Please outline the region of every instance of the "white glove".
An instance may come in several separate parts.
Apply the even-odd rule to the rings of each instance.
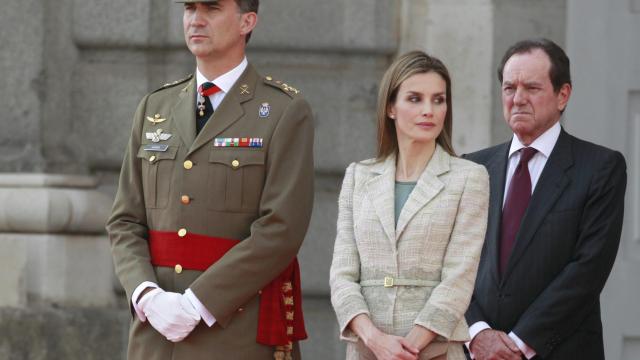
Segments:
[[[185,295],[172,292],[166,292],[160,288],[156,288],[146,293],[138,303],[138,307],[143,311],[149,322],[153,327],[170,341],[175,342],[179,342],[189,335],[201,319],[200,315]]]

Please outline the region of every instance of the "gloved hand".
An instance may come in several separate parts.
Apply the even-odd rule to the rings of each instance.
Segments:
[[[189,335],[201,319],[200,315],[185,295],[172,292],[166,292],[160,288],[156,288],[145,294],[138,302],[138,307],[143,311],[149,322],[153,327],[170,341],[175,342],[179,342]]]

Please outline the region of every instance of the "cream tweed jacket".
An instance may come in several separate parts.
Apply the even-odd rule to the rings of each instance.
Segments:
[[[451,156],[437,145],[435,152],[402,209],[396,227],[394,219],[394,191],[396,167],[396,156],[390,156],[383,162],[368,160],[352,164],[347,168],[339,198],[339,212],[333,258],[330,273],[331,299],[340,326],[341,338],[348,341],[347,358],[361,358],[356,354],[366,350],[347,326],[357,314],[367,314],[378,328],[386,333],[405,336],[416,323],[438,333],[437,342],[456,342],[456,353],[462,352],[460,343],[469,340],[468,328],[464,316],[472,294],[486,228],[489,196],[489,179],[485,168],[469,161]],[[413,286],[382,286],[386,276],[387,282],[408,283]]]

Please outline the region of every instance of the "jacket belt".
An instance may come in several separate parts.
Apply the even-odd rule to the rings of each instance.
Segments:
[[[260,296],[258,328],[256,341],[261,344],[271,346],[290,346],[291,342],[306,339],[307,335],[305,331],[301,300],[300,272],[297,258],[294,258],[284,271],[263,288]],[[183,237],[179,237],[176,232],[167,232],[150,230],[149,235],[149,245],[151,262],[154,266],[167,267],[174,267],[179,264],[184,269],[203,271],[207,269],[221,258],[240,241],[238,240],[207,236],[198,234],[188,233]]]
[[[380,286],[388,287],[401,286],[409,286],[430,287],[434,287],[438,285],[441,281],[429,280],[408,279],[400,278],[386,277],[383,279],[365,280],[360,282],[361,287]]]

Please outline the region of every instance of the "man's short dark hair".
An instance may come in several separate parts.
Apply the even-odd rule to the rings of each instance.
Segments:
[[[531,39],[520,41],[513,45],[507,50],[502,59],[497,71],[498,79],[502,85],[503,79],[503,72],[506,62],[514,55],[518,54],[529,53],[535,49],[539,49],[545,52],[550,59],[551,65],[549,72],[549,76],[555,92],[557,93],[565,83],[571,85],[570,64],[570,60],[562,48],[551,40],[542,38],[540,39]]]
[[[258,13],[259,5],[259,0],[235,0],[236,3],[238,7],[242,13],[255,12],[256,14]],[[248,43],[251,36],[251,32],[246,35],[246,43]]]

